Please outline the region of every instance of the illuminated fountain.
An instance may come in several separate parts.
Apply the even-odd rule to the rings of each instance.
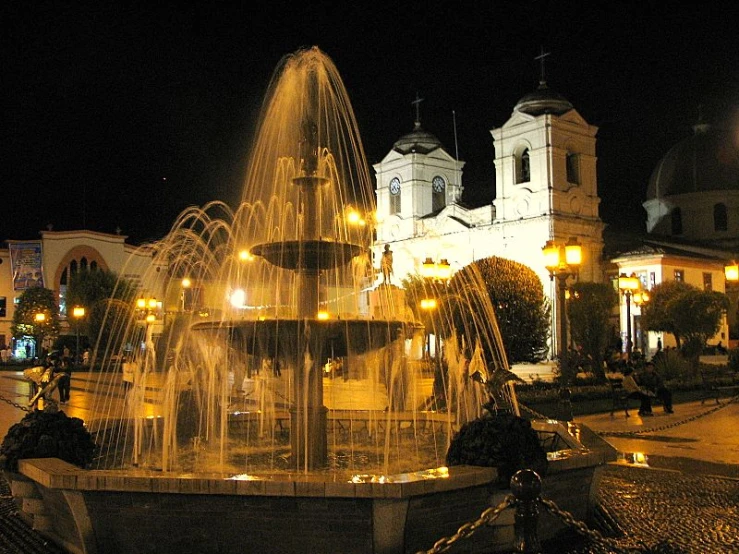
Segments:
[[[252,551],[271,543],[277,552],[318,551],[387,553],[430,544],[485,509],[494,468],[443,467],[449,441],[461,425],[480,416],[491,391],[489,385],[508,369],[493,310],[484,288],[473,271],[464,271],[442,285],[422,281],[405,292],[388,283],[378,284],[371,254],[374,214],[374,191],[350,103],[335,66],[319,49],[313,48],[285,57],[270,86],[249,164],[242,200],[235,211],[219,201],[183,211],[165,240],[143,247],[152,251],[153,260],[139,286],[145,295],[161,299],[145,312],[128,309],[111,310],[107,324],[113,336],[97,354],[104,358],[93,411],[111,416],[86,423],[102,448],[96,468],[80,471],[58,461],[22,461],[21,470],[37,481],[60,515],[51,534],[77,550],[131,551],[138,539],[169,546],[162,551],[209,549],[216,540],[221,552]],[[166,503],[183,495],[198,518],[187,517],[174,537],[166,524],[173,516]],[[136,367],[133,387],[124,396],[120,387],[120,356],[131,357]],[[498,408],[517,412],[515,393],[508,383],[492,390]],[[604,461],[563,430],[561,444],[599,466]],[[436,313],[424,316],[416,309],[427,296],[434,296]],[[431,360],[424,349],[430,333],[439,348]],[[457,507],[453,518],[439,513],[437,506],[448,502]],[[333,528],[327,523],[337,519],[348,528]],[[149,522],[138,538],[140,517]],[[539,429],[563,428],[551,421]],[[244,518],[255,528],[243,531]]]

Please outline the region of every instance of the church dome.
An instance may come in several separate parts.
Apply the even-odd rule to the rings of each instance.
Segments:
[[[545,81],[540,81],[539,87],[535,91],[528,94],[521,98],[513,110],[535,116],[547,114],[561,115],[573,109],[573,105],[564,97],[560,94],[548,88]]]
[[[421,128],[420,122],[416,121],[413,131],[403,136],[395,142],[393,148],[397,151],[404,155],[413,152],[426,154],[438,148],[443,148],[442,144],[437,137]]]
[[[739,191],[739,144],[728,130],[702,123],[694,126],[694,134],[680,142],[668,151],[655,168],[650,178],[647,190],[647,200],[690,193],[713,191]]]

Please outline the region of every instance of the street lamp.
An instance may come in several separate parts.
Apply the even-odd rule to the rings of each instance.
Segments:
[[[80,321],[85,315],[85,308],[80,306],[74,306],[72,314],[76,321],[76,340],[75,361],[75,365],[79,365],[80,331]]]
[[[560,335],[557,344],[560,361],[560,370],[565,379],[569,379],[568,372],[568,360],[566,348],[568,332],[567,327],[567,318],[565,312],[565,308],[567,289],[567,279],[577,277],[582,261],[582,247],[574,236],[566,244],[562,245],[550,239],[542,249],[545,260],[545,266],[549,272],[550,280],[557,279],[557,311],[560,327]]]
[[[619,290],[625,299],[626,309],[626,329],[627,333],[626,350],[627,359],[631,359],[632,347],[633,347],[632,340],[631,304],[632,296],[640,289],[640,281],[634,272],[629,277],[624,273],[619,274],[618,282]]]
[[[438,263],[430,257],[427,257],[422,264],[421,273],[422,277],[436,283],[448,283],[452,276],[451,266],[446,258],[441,259]]]

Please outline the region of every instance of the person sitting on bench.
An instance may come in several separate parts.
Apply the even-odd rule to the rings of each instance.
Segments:
[[[653,361],[649,361],[645,363],[644,371],[639,375],[638,380],[641,386],[658,398],[662,402],[665,413],[669,414],[673,413],[672,400],[672,392],[664,386],[664,382],[662,378],[655,370],[655,365]]]
[[[646,390],[641,388],[634,378],[634,372],[632,367],[628,366],[624,369],[624,377],[622,381],[623,390],[627,391],[629,398],[635,398],[639,399],[641,403],[638,414],[643,417],[653,415],[652,411],[651,400],[652,396]]]

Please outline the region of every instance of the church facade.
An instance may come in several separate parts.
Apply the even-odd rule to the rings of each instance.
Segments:
[[[494,190],[491,182],[490,197],[496,199],[486,206],[468,207],[462,201],[464,163],[452,157],[435,136],[423,129],[417,116],[413,131],[399,139],[383,160],[375,165],[377,205],[377,239],[373,256],[378,261],[388,244],[394,255],[392,283],[398,286],[405,277],[419,274],[424,260],[447,261],[453,272],[481,258],[497,256],[525,264],[539,275],[546,293],[554,299],[555,287],[544,264],[542,249],[549,240],[563,245],[574,237],[582,245],[583,257],[579,278],[588,281],[601,282],[604,275],[602,251],[604,225],[598,214],[596,158],[596,127],[589,125],[566,99],[552,90],[542,81],[536,91],[523,97],[516,105],[508,121],[491,131],[494,142],[496,177]],[[556,305],[552,301],[553,321],[557,321]]]

